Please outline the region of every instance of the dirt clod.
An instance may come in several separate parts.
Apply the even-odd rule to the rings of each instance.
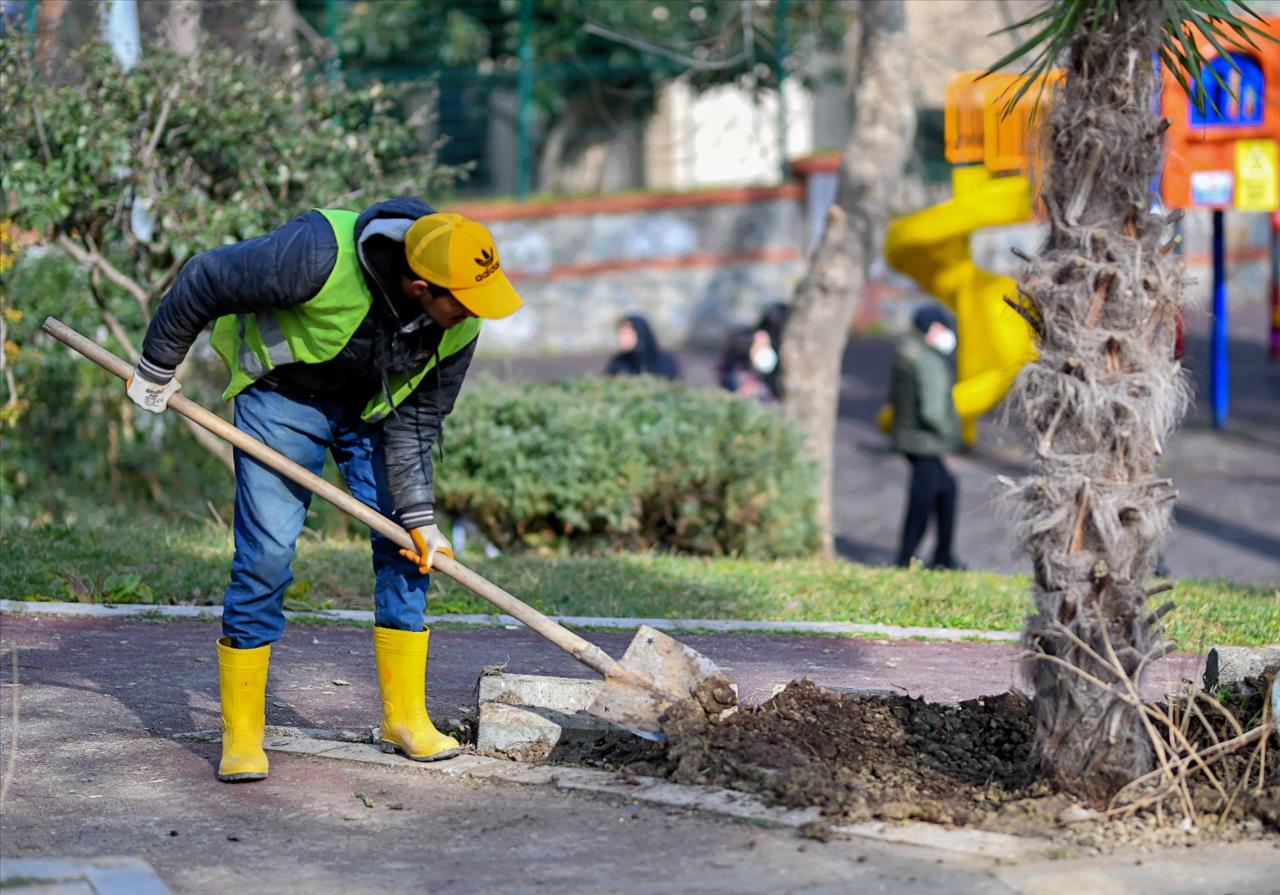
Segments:
[[[829,826],[820,822],[813,821],[804,824],[797,828],[797,832],[802,838],[825,842],[831,841],[834,836],[833,832]]]

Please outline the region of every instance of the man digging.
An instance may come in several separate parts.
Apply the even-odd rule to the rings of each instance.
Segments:
[[[139,363],[127,386],[128,397],[145,410],[160,413],[180,386],[174,373],[204,326],[214,323],[212,343],[232,373],[223,400],[234,398],[235,425],[318,475],[330,452],[353,495],[408,528],[417,551],[401,550],[377,532],[371,535],[375,585],[374,652],[382,698],[381,747],[423,762],[458,755],[460,743],[435,729],[424,707],[429,633],[423,623],[431,563],[437,554],[452,555],[451,545],[434,523],[431,448],[438,441],[472,359],[482,319],[504,318],[523,305],[501,268],[492,236],[483,225],[457,214],[437,213],[417,198],[397,198],[355,211],[311,210],[267,235],[198,254],[187,263],[148,326]],[[265,689],[271,645],[284,633],[283,595],[293,579],[290,566],[312,494],[236,450],[235,549],[217,648],[224,733],[218,779],[227,783],[266,778],[269,763],[263,748]]]

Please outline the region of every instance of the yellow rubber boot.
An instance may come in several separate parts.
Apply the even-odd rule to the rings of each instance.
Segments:
[[[374,627],[374,649],[383,707],[379,744],[384,752],[398,752],[415,761],[435,761],[455,756],[461,752],[459,741],[439,732],[430,721],[425,706],[425,682],[429,637],[429,631],[414,632]]]
[[[231,647],[225,637],[217,641],[223,729],[221,759],[216,778],[223,782],[244,782],[264,779],[268,773],[268,760],[263,747],[265,720],[265,692],[271,645],[242,650]]]

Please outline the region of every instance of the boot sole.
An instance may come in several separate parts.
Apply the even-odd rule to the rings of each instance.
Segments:
[[[242,773],[224,774],[220,773],[216,775],[218,780],[225,783],[234,783],[251,782],[265,779],[268,773],[262,772],[240,772]]]
[[[430,762],[444,760],[455,757],[462,753],[462,748],[450,749],[424,756],[416,756],[409,753],[402,747],[395,743],[385,740],[379,740],[378,744],[384,753],[397,753],[411,760],[419,762]]]

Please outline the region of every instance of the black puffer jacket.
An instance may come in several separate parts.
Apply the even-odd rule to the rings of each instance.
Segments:
[[[223,315],[292,308],[313,298],[323,286],[337,258],[337,245],[330,224],[318,211],[299,216],[267,235],[207,251],[189,260],[154,315],[145,337],[139,371],[146,378],[161,383],[170,380],[200,331]],[[355,228],[362,271],[376,301],[340,355],[324,363],[283,365],[251,387],[272,388],[299,398],[326,398],[362,407],[382,386],[382,374],[376,361],[379,334],[393,331],[419,361],[434,354],[444,332],[400,293],[399,282],[404,267],[403,236],[411,222],[434,210],[418,198],[403,197],[372,205],[360,214]],[[412,528],[433,522],[433,471],[430,453],[453,406],[476,348],[474,339],[465,349],[443,360],[382,425],[386,471],[393,500],[402,525]]]

